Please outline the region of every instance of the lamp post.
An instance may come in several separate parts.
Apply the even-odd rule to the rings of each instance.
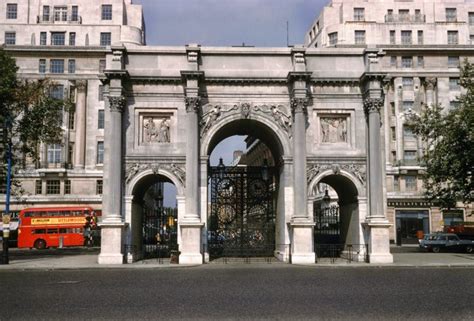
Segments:
[[[220,158],[218,166],[218,172],[219,178],[221,181],[224,177],[225,171],[225,166],[223,162],[223,160],[224,159]]]
[[[328,209],[330,206],[331,199],[328,193],[328,189],[326,187],[325,192],[325,194],[322,199],[322,203],[321,205],[322,209]]]
[[[262,171],[262,178],[266,183],[269,179],[269,176],[268,163],[267,159],[265,157],[263,166]]]
[[[6,156],[7,160],[7,168],[6,187],[6,191],[5,212],[2,216],[3,232],[3,242],[2,257],[1,264],[9,264],[8,247],[9,232],[10,216],[10,204],[11,186],[12,154],[12,150],[11,133],[10,135],[11,127],[11,121],[10,116],[7,116],[5,123],[4,134],[4,138],[7,142],[7,152]]]

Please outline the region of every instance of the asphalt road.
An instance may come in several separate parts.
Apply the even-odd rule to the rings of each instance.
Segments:
[[[183,319],[222,320],[318,320],[324,319],[353,320],[472,320],[474,315],[474,269],[466,268],[318,268],[271,264],[267,265],[208,265],[199,267],[144,269],[27,271],[0,271],[2,294],[0,320],[50,320],[54,319],[121,320],[149,319],[158,320]]]

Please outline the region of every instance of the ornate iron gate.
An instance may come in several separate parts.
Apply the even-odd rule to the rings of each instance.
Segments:
[[[275,248],[275,208],[274,204],[275,182],[275,168],[266,166],[260,167],[241,166],[226,167],[222,164],[219,166],[210,168],[211,209],[208,219],[208,246],[210,258],[214,259],[220,257],[263,257],[272,256]]]
[[[143,248],[143,259],[158,258],[166,258],[172,256],[173,252],[175,252],[177,257],[178,246],[177,241],[177,208],[168,208],[163,206],[163,184],[159,183],[156,190],[156,197],[154,200],[152,207],[144,205],[143,208],[142,222]]]
[[[314,209],[314,215],[315,223],[314,234],[315,244],[339,244],[341,240],[340,239],[340,218],[339,207],[335,205],[325,208],[321,208],[315,204]]]

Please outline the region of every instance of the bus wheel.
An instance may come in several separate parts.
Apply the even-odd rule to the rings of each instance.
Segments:
[[[46,242],[44,241],[45,240],[39,239],[35,241],[34,246],[35,248],[39,250],[47,248],[46,247]]]

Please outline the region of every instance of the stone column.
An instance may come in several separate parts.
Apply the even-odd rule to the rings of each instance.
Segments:
[[[311,74],[304,71],[304,54],[299,50],[294,50],[293,57],[296,71],[290,73],[288,77],[292,90],[291,106],[293,118],[293,189],[294,197],[293,214],[290,222],[290,226],[292,231],[291,238],[291,262],[296,264],[315,263],[315,258],[313,235],[314,220],[309,216],[307,205],[307,182],[306,159],[306,135],[307,113],[308,99],[307,82]]]
[[[368,184],[369,190],[369,215],[366,222],[369,232],[369,257],[370,263],[393,263],[393,258],[390,253],[389,242],[389,228],[391,225],[385,217],[384,208],[384,196],[383,181],[385,177],[383,168],[384,164],[381,137],[381,119],[380,110],[384,105],[384,96],[381,87],[381,82],[377,79],[368,79],[366,95],[364,101],[364,109],[366,114],[368,126],[368,176],[369,180]]]
[[[74,166],[75,169],[84,169],[85,165],[85,156],[86,134],[87,117],[86,112],[86,104],[87,80],[82,80],[80,81],[76,81],[76,87],[77,91],[76,100],[76,114],[75,139]]]
[[[100,224],[102,237],[101,252],[98,260],[100,264],[123,264],[122,244],[123,230],[125,225],[121,213],[121,205],[122,201],[121,197],[122,187],[122,113],[126,103],[126,99],[121,95],[113,95],[114,88],[111,87],[111,95],[107,97],[109,108],[106,108],[104,138],[105,143],[104,160],[104,180],[103,203],[103,222]]]
[[[425,82],[426,94],[426,104],[428,107],[432,107],[435,103],[436,102],[435,97],[435,88],[437,81],[437,79],[435,78],[426,78]]]

